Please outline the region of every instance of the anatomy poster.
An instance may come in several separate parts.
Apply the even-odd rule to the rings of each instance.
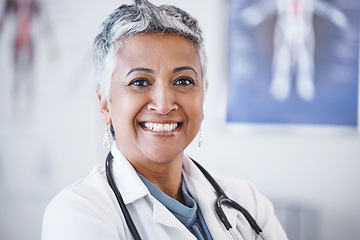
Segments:
[[[227,108],[227,121],[231,123],[276,123],[357,126],[358,120],[359,64],[359,35],[360,1],[355,0],[231,0],[229,11],[229,86]]]

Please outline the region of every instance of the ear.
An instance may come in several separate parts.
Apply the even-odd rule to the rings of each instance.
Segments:
[[[105,96],[101,95],[97,90],[97,93],[100,105],[100,109],[103,119],[103,120],[105,123],[106,124],[110,124],[112,122],[111,119],[111,115],[109,109],[109,104]]]

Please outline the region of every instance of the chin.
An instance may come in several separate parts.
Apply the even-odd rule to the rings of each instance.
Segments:
[[[152,149],[146,154],[148,157],[148,158],[155,162],[161,163],[165,163],[173,161],[177,159],[181,159],[182,161],[183,151],[176,151],[168,149],[162,149],[160,150]]]

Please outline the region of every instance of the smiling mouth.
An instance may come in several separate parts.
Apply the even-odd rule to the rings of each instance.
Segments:
[[[175,123],[164,124],[160,123],[146,122],[141,122],[140,125],[146,129],[156,132],[162,132],[162,133],[166,132],[170,132],[175,130],[179,128],[182,124],[181,122]]]

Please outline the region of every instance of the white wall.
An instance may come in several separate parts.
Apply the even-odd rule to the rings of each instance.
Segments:
[[[28,103],[24,98],[19,107],[33,106],[31,113],[13,112],[14,101],[11,97],[12,67],[10,59],[11,51],[11,22],[6,24],[0,36],[0,175],[0,239],[39,239],[42,215],[46,205],[53,195],[69,184],[86,175],[95,164],[104,162],[106,151],[102,149],[104,126],[101,121],[92,79],[92,73],[89,53],[97,28],[108,13],[116,6],[118,1],[53,0],[46,2],[52,24],[54,41],[40,36],[38,40],[36,71],[36,96],[33,103]],[[291,239],[347,240],[360,238],[357,228],[360,224],[360,178],[358,174],[360,155],[360,137],[355,129],[293,126],[229,126],[224,122],[227,85],[227,1],[156,0],[152,2],[175,4],[197,17],[204,31],[209,62],[208,73],[210,84],[206,100],[203,128],[203,145],[200,149],[194,144],[189,147],[188,153],[212,171],[251,180],[266,195],[274,201],[281,221],[291,224],[283,226],[294,234],[300,229],[300,236]],[[56,57],[50,56],[56,48]]]

